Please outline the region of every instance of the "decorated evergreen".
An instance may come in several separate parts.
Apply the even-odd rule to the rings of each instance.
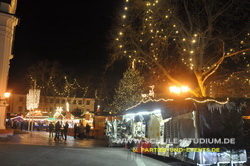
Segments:
[[[120,80],[118,88],[116,90],[116,94],[114,98],[114,105],[116,109],[117,113],[118,112],[124,111],[127,108],[132,106],[142,100],[141,94],[143,93],[144,77],[142,76],[141,75],[139,71],[132,68],[130,68],[123,74],[123,78]]]

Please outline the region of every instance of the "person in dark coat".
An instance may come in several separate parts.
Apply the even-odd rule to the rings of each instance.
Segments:
[[[90,136],[90,131],[91,127],[87,122],[86,129],[86,135],[88,139]]]
[[[84,138],[84,131],[85,129],[82,123],[79,128],[79,138],[82,139]]]
[[[74,125],[74,138],[76,138],[78,131],[78,127],[76,123]]]
[[[61,125],[60,125],[59,121],[58,121],[55,126],[55,136],[54,140],[59,140],[60,134]]]
[[[68,128],[69,126],[67,121],[66,124],[64,126],[64,139],[67,140]]]
[[[49,128],[49,137],[53,137],[54,124],[51,122],[50,121]]]

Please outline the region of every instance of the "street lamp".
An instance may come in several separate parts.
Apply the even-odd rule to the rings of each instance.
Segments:
[[[9,102],[10,104],[9,99],[11,95],[11,93],[9,92],[5,92],[4,94],[5,100],[4,104],[5,104],[7,110],[10,111],[10,107]]]
[[[183,93],[187,93],[189,91],[189,87],[187,86],[183,86],[182,85],[181,90]]]
[[[175,86],[171,86],[170,88],[169,86],[170,93],[176,94],[179,95],[182,93],[186,93],[189,92],[189,87],[187,86],[183,86],[179,87]]]
[[[5,92],[4,95],[5,98],[9,98],[11,94],[10,92]]]
[[[174,93],[179,95],[181,93],[181,89],[180,88],[175,86],[171,86],[170,88],[169,86],[170,92],[170,93]]]

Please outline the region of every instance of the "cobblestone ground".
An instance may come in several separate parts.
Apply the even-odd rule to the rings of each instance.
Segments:
[[[120,147],[112,147],[114,148],[107,147],[107,140],[103,139],[89,139],[79,140],[69,136],[67,141],[62,140],[58,141],[54,141],[54,139],[49,137],[48,133],[44,132],[40,132],[26,133],[22,131],[15,131],[15,133],[19,133],[11,137],[5,138],[0,138],[0,165],[7,166],[17,166],[15,165],[26,166],[32,165],[41,166],[58,166],[56,165],[65,166],[77,165],[98,166],[100,165],[105,166],[187,166],[190,164],[185,164],[179,161],[166,158],[167,159],[162,158],[158,160],[154,158],[133,153],[124,148]]]
[[[58,146],[77,147],[83,147],[87,148],[94,147],[103,147],[107,146],[107,140],[103,139],[84,139],[82,140],[78,139],[74,139],[74,137],[70,136],[68,136],[66,141],[64,140],[54,141],[54,138],[50,138],[48,132],[41,131],[27,132],[18,130],[14,132],[19,134],[14,134],[14,136],[5,138],[0,138],[0,144],[4,143],[5,144],[13,144],[32,145],[51,146]]]

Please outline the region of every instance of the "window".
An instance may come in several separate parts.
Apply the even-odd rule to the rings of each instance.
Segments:
[[[65,102],[65,99],[62,99],[62,104],[66,103]]]
[[[24,97],[19,97],[19,102],[23,102],[24,101]]]
[[[60,100],[58,99],[56,99],[56,103],[60,103]]]
[[[76,104],[76,100],[73,100],[73,104]]]
[[[78,100],[78,104],[81,105],[82,105],[82,100]]]
[[[68,103],[71,104],[71,100],[69,98]]]
[[[90,100],[87,100],[86,103],[86,105],[90,105]]]
[[[22,112],[23,108],[22,106],[18,106],[18,112]]]
[[[55,101],[52,99],[50,99],[50,103],[53,103]]]
[[[50,107],[50,111],[52,112],[53,111],[53,107]]]

